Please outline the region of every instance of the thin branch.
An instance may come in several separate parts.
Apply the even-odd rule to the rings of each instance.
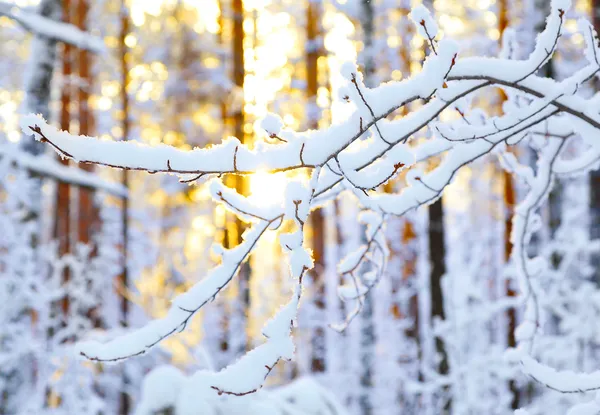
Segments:
[[[377,123],[376,117],[374,112],[372,108],[368,103],[359,87],[356,77],[356,73],[352,73],[351,81],[359,95],[363,103],[369,111],[372,117],[373,123],[376,129],[381,140],[390,146],[391,143],[384,138],[382,133]],[[364,132],[362,117],[360,119],[360,130]]]

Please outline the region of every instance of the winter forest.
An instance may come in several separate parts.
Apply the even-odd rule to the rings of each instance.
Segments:
[[[600,0],[0,0],[0,415],[464,415],[600,415],[600,140],[600,92]]]

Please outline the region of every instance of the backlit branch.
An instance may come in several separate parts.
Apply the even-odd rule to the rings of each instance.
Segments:
[[[167,145],[149,146],[134,142],[124,142],[104,141],[97,138],[73,135],[50,126],[39,116],[23,117],[21,124],[25,134],[34,134],[37,140],[49,143],[61,156],[83,163],[89,163],[127,169],[190,175],[235,173],[240,174],[250,174],[259,171],[283,171],[301,168],[323,166],[361,137],[368,129],[400,108],[416,100],[430,97],[443,82],[455,55],[455,45],[448,43],[440,51],[440,55],[428,58],[422,72],[414,77],[401,82],[386,84],[371,90],[362,91],[365,98],[372,102],[371,109],[375,115],[369,122],[363,122],[362,129],[355,131],[363,110],[357,109],[344,121],[322,130],[313,130],[300,133],[288,132],[278,134],[287,142],[274,144],[262,143],[252,150],[233,137],[218,145],[186,152]],[[394,98],[386,101],[368,99],[383,95]]]
[[[402,215],[438,199],[463,167],[492,153],[503,153],[507,147],[527,138],[539,156],[537,170],[520,165],[508,152],[504,154],[504,164],[512,175],[522,176],[529,188],[513,219],[513,257],[520,277],[526,308],[524,324],[517,333],[521,345],[530,353],[539,323],[539,299],[536,291],[534,261],[526,254],[529,241],[537,223],[537,210],[545,199],[557,174],[571,174],[597,167],[600,160],[600,144],[596,144],[600,125],[600,115],[593,101],[578,94],[583,84],[600,72],[597,38],[590,24],[582,23],[579,28],[586,40],[585,54],[589,64],[561,83],[535,75],[554,56],[563,28],[567,0],[554,0],[551,13],[531,55],[524,61],[513,61],[511,52],[503,53],[501,58],[457,58],[457,46],[449,40],[436,41],[437,27],[426,9],[419,6],[411,13],[420,34],[429,41],[433,53],[428,56],[421,72],[405,80],[367,89],[354,64],[343,65],[342,71],[346,81],[344,94],[352,111],[345,120],[324,129],[299,132],[282,129],[282,122],[272,115],[261,122],[270,142],[259,141],[251,148],[232,137],[215,146],[186,151],[165,145],[151,146],[135,142],[106,141],[91,137],[75,136],[51,127],[40,116],[30,115],[22,118],[22,130],[51,146],[62,156],[81,162],[127,169],[176,174],[184,181],[194,181],[206,175],[247,174],[305,169],[313,174],[309,184],[290,178],[285,193],[276,205],[264,207],[226,187],[218,180],[211,181],[210,190],[215,201],[252,225],[240,245],[230,250],[217,246],[223,262],[184,294],[175,298],[167,316],[106,344],[90,343],[81,345],[81,354],[91,360],[116,361],[144,353],[169,336],[185,329],[191,318],[229,283],[265,232],[279,227],[285,221],[294,225],[296,232],[280,235],[281,245],[288,256],[295,289],[291,299],[264,328],[265,342],[220,373],[200,372],[197,376],[198,386],[223,394],[242,396],[259,390],[277,361],[293,357],[291,334],[301,292],[303,274],[313,266],[309,250],[304,247],[304,227],[311,210],[349,190],[369,212],[363,215],[368,225],[366,243],[346,257],[339,265],[339,271],[350,283],[339,290],[343,300],[356,302],[357,306],[336,329],[342,332],[360,311],[365,297],[385,274],[385,261],[388,254],[382,231],[386,215]],[[502,117],[488,118],[478,109],[470,113],[467,103],[484,89],[503,88],[511,98],[522,98],[523,107],[509,99]],[[569,137],[580,137],[592,150],[571,160],[562,160],[560,155]],[[377,188],[405,168],[407,185],[396,194],[379,192]],[[421,135],[424,128],[433,128],[434,137],[412,147],[410,140]],[[446,110],[461,116],[457,122],[435,123]],[[420,171],[417,165],[434,157],[441,161],[427,171]],[[397,120],[390,117],[401,108],[407,113]],[[553,387],[535,371],[531,376]],[[527,371],[529,361],[522,358],[521,362]],[[423,100],[423,106],[408,105]]]
[[[244,236],[244,241],[236,247],[230,250],[222,252],[223,260],[222,264],[216,267],[202,280],[194,285],[186,292],[173,299],[173,305],[165,317],[152,321],[145,326],[104,344],[96,343],[81,343],[80,348],[80,354],[90,360],[104,362],[115,362],[145,353],[165,339],[176,333],[183,331],[193,316],[216,296],[233,278],[241,265],[265,231],[275,222],[281,220],[283,214],[268,221],[262,221],[254,225]]]

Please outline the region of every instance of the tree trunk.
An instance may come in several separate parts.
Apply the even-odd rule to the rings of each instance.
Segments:
[[[129,75],[129,68],[127,60],[128,49],[125,41],[126,37],[129,32],[129,13],[126,0],[122,0],[120,12],[121,27],[119,37],[119,44],[121,83],[121,107],[123,116],[122,121],[122,140],[127,142],[129,134],[129,99],[128,95]],[[129,252],[129,200],[126,196],[123,200],[121,223],[122,232],[123,271],[120,277],[120,284],[123,292],[127,292],[129,284],[128,266]],[[120,406],[120,414],[124,415],[129,414],[131,405],[129,396],[126,391],[128,384],[128,379],[123,371],[122,380],[123,384],[121,389]],[[121,324],[124,328],[128,326],[129,305],[125,294],[121,299]],[[129,189],[129,171],[123,168],[122,173],[122,184],[125,189]]]
[[[80,48],[77,52],[78,71],[79,77],[84,84],[78,88],[78,110],[79,134],[84,135],[90,135],[92,127],[92,114],[89,109],[89,91],[91,87],[92,79],[90,71],[90,54],[87,50]],[[80,187],[78,190],[78,241],[85,243],[90,243],[92,234],[98,227],[98,213],[94,203],[94,193],[93,189],[85,189]],[[87,28],[87,20],[89,8],[89,0],[78,0],[76,12],[77,14],[76,24],[78,28],[85,32]],[[83,164],[79,167],[85,171],[94,171],[94,164]]]
[[[231,25],[231,53],[232,69],[231,74],[233,86],[241,98],[237,105],[227,106],[223,100],[221,110],[225,132],[230,125],[232,129],[232,135],[239,139],[242,144],[246,142],[244,129],[245,121],[243,92],[245,73],[244,50],[244,7],[243,0],[230,0],[230,10],[232,18]],[[251,271],[249,259],[240,266],[238,274],[237,301],[225,317],[223,324],[224,336],[221,340],[221,351],[230,353],[234,356],[241,356],[249,347],[249,342],[245,331],[239,332],[246,329],[246,317],[250,307],[250,296],[249,287]],[[242,243],[242,235],[245,229],[244,223],[235,215],[228,213],[225,221],[223,237],[223,244],[225,248],[232,248]],[[247,195],[248,191],[247,181],[245,177],[231,174],[225,178],[225,183],[228,187],[236,189],[241,195]],[[224,8],[227,2],[221,1],[220,26],[223,30],[226,14]]]
[[[510,240],[510,236],[512,232],[512,219],[514,207],[516,203],[516,198],[513,178],[510,173],[502,169],[501,172],[504,188],[505,221],[504,246],[504,259],[507,264],[510,260],[512,249],[512,244]],[[515,331],[517,324],[516,308],[512,307],[507,310],[506,319],[507,317],[507,346],[512,348],[516,346]],[[504,33],[509,24],[507,0],[499,0],[498,5],[498,28],[501,40]],[[509,388],[513,397],[511,407],[515,410],[519,408],[519,390],[514,380],[509,380]],[[518,294],[512,286],[511,280],[505,280],[505,291],[507,297],[514,297]],[[506,101],[506,96],[502,90],[500,90],[500,99],[499,108],[502,113],[502,102]]]
[[[24,83],[25,95],[25,113],[31,113],[42,114],[47,120],[49,116],[49,102],[51,91],[51,85],[57,53],[56,49],[57,41],[36,34],[31,41],[29,59]],[[22,221],[24,226],[29,222],[38,223],[41,210],[41,179],[34,174],[31,179],[36,181],[35,186],[31,193],[32,203]],[[62,6],[60,0],[41,0],[37,10],[38,14],[46,18],[59,21],[62,15]],[[20,144],[24,151],[34,155],[42,154],[45,150],[44,144],[34,139],[33,135],[23,134]],[[0,398],[0,413],[11,410],[11,389],[3,389]],[[2,381],[13,387],[19,388],[21,380],[18,372],[14,371],[3,377]],[[35,383],[38,375],[35,362],[29,362],[26,368],[22,368],[23,372],[28,372],[27,378]],[[31,237],[29,243],[33,251],[32,258],[37,262],[38,255],[35,249],[39,243],[39,231],[31,232]],[[34,325],[37,317],[34,311],[23,310],[31,315],[31,319]],[[37,223],[35,229],[40,229]]]
[[[61,256],[71,252],[71,222],[70,213],[71,189],[69,184],[64,182],[59,181],[57,185],[55,199],[55,217],[53,233],[53,238],[58,244],[58,252]],[[62,87],[61,99],[60,128],[64,130],[70,130],[70,113],[71,95],[72,89],[68,81]],[[63,80],[69,80],[72,74],[73,47],[68,44],[63,44],[62,65],[62,70]],[[63,19],[65,23],[71,23],[71,17],[69,12],[71,9],[71,0],[63,0]],[[61,300],[61,304],[62,311],[65,316],[68,314],[69,304],[69,300],[67,295]],[[67,283],[70,277],[68,267],[65,267],[63,277],[63,282]],[[69,160],[58,157],[60,161],[65,166],[69,166]]]
[[[431,264],[430,284],[431,296],[431,316],[434,321],[437,318],[444,320],[445,319],[443,294],[441,282],[442,278],[446,271],[445,262],[444,217],[442,199],[438,199],[436,202],[429,206],[429,228],[428,232],[429,240],[429,248]],[[440,337],[435,338],[436,351],[441,359],[438,368],[438,372],[443,375],[448,374],[449,370],[447,354],[444,342]],[[451,403],[449,400],[445,407],[449,412]]]
[[[590,233],[591,239],[600,239],[600,170],[595,170],[591,172],[590,179]],[[592,0],[592,19],[594,27],[597,33],[600,32],[600,0]],[[592,261],[592,265],[595,269],[595,273],[594,277],[597,284],[600,285],[600,256],[594,254]],[[595,85],[595,89],[600,91],[600,85],[596,78]]]
[[[430,285],[431,317],[432,324],[436,319],[445,320],[444,301],[442,286],[442,278],[446,272],[445,259],[446,255],[444,231],[444,215],[442,197],[428,207],[429,220],[428,239],[431,268],[429,281]],[[437,369],[439,374],[446,376],[449,372],[448,358],[445,344],[442,338],[435,336],[435,349],[439,359],[439,363]],[[434,11],[434,0],[427,0],[423,3],[429,10]],[[451,401],[449,398],[444,405],[445,413],[451,413]],[[445,386],[444,391],[449,390]]]
[[[362,364],[360,378],[361,390],[359,396],[359,405],[361,414],[366,415],[370,415],[374,413],[373,402],[373,383],[376,337],[375,332],[373,299],[374,293],[370,290],[365,296],[363,304],[363,309],[361,313],[361,338],[360,351]],[[364,82],[367,87],[372,87],[374,83],[375,69],[375,65],[373,53],[374,34],[374,12],[373,3],[369,0],[362,0],[361,5],[361,16],[360,20],[362,28],[363,40],[364,47],[363,52],[363,60]],[[364,232],[361,232],[362,238],[364,242]]]
[[[225,356],[229,349],[229,317],[224,302],[218,302],[218,306],[221,307],[221,317],[219,347],[219,351],[222,352],[222,359],[218,359],[218,367],[224,366],[227,360]],[[218,37],[220,46],[224,49],[226,19],[225,18],[225,10],[228,2],[225,0],[219,0],[219,9],[220,11],[218,20],[219,32]],[[229,114],[227,102],[227,97],[222,97],[220,103],[220,109],[222,128],[222,134],[221,138],[223,139],[228,135]],[[226,215],[223,223],[218,222],[219,229],[223,230],[220,241],[226,249],[230,244],[229,240],[230,234],[228,231],[228,220],[231,218]],[[226,57],[221,57],[220,68],[223,73],[226,73],[228,69],[227,64]],[[235,184],[231,185],[229,182],[230,178],[226,177],[226,184],[231,187],[235,187]]]
[[[238,138],[243,145],[247,142],[244,129],[245,123],[244,103],[245,103],[243,91],[245,74],[244,47],[244,40],[245,36],[243,27],[244,17],[244,7],[243,0],[232,0],[232,13],[233,17],[232,36],[233,82],[236,88],[240,91],[241,101],[232,114],[234,136]],[[238,309],[232,310],[236,315],[237,324],[233,326],[235,330],[244,330],[247,326],[247,316],[250,309],[250,296],[249,287],[251,275],[250,260],[246,260],[240,267],[238,278]],[[236,246],[242,242],[242,235],[245,230],[245,224],[236,216],[231,217],[231,223],[227,224],[228,242],[230,247]],[[248,189],[246,177],[233,175],[228,178],[228,185],[235,188],[241,195],[247,195]],[[242,355],[249,347],[249,341],[245,332],[236,333],[239,337],[238,344],[234,345],[236,355]]]
[[[51,86],[56,56],[56,40],[35,34],[32,40],[30,48],[31,51],[29,60],[28,71],[25,83],[25,89],[26,93],[25,102],[26,113],[42,114],[46,120],[49,116],[49,103],[51,91]],[[59,22],[62,15],[62,9],[61,0],[41,0],[38,9],[38,13],[42,16]],[[35,140],[32,136],[25,136],[22,141],[22,145],[25,151],[35,155],[42,154],[45,150],[44,144]]]
[[[51,92],[51,85],[57,53],[56,49],[57,41],[35,34],[32,40],[30,48],[30,54],[25,83],[25,113],[41,114],[44,118],[49,119],[49,103]],[[23,222],[38,222],[41,211],[42,194],[41,189],[41,177],[32,176],[37,182],[31,193],[33,202],[30,209]],[[61,20],[62,12],[62,5],[60,0],[41,0],[37,12],[42,16],[57,21]],[[25,134],[22,138],[21,145],[25,151],[33,155],[43,154],[45,150],[44,144],[35,140],[33,136]],[[35,248],[39,242],[39,233],[34,233],[31,242],[32,247]]]
[[[306,22],[307,42],[306,67],[307,95],[307,115],[309,128],[314,129],[318,128],[317,96],[319,84],[318,79],[318,58],[323,54],[320,45],[320,39],[321,5],[320,1],[309,0],[307,8]],[[323,211],[319,209],[313,212],[310,217],[310,225],[312,233],[312,241],[311,246],[313,250],[314,267],[311,273],[314,292],[314,305],[319,316],[323,315],[325,308],[325,287],[323,282],[325,250],[325,220]],[[325,332],[323,327],[316,326],[311,336],[312,353],[311,358],[311,371],[318,373],[325,372],[326,368]]]

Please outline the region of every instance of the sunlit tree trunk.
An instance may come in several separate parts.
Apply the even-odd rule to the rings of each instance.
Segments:
[[[231,76],[235,95],[240,101],[225,107],[227,124],[231,129],[232,135],[238,138],[242,143],[246,143],[244,127],[245,123],[244,104],[244,96],[243,92],[245,72],[244,49],[244,7],[243,0],[233,0],[229,3],[231,20],[230,24]],[[229,356],[234,357],[239,356],[244,353],[248,346],[246,327],[247,316],[250,308],[249,284],[250,278],[250,262],[246,261],[240,267],[237,277],[238,283],[237,287],[236,300],[230,303],[229,312],[225,322],[225,338],[222,342],[222,350],[228,352]],[[232,248],[242,242],[242,237],[245,227],[242,221],[234,215],[227,214],[225,225],[224,244],[225,248]],[[241,194],[247,194],[247,178],[231,174],[226,179],[227,186],[234,188]]]
[[[90,69],[90,62],[91,54],[86,50],[81,48],[77,50],[77,62],[79,79],[82,84],[79,86],[77,97],[79,129],[79,134],[88,135],[92,133],[93,124],[92,119],[92,114],[89,108],[89,92],[91,87],[92,79]],[[93,189],[78,188],[78,239],[80,242],[87,243],[91,242],[91,237],[93,233],[98,227],[98,213],[94,203],[94,194]],[[76,24],[81,30],[85,32],[87,28],[87,22],[89,7],[89,0],[78,0],[76,11]],[[93,171],[95,167],[91,164],[81,164],[80,169],[87,171]]]
[[[244,49],[244,5],[243,0],[220,1],[221,17],[220,15],[221,37],[224,45],[226,40],[230,40],[231,78],[233,86],[232,96],[240,100],[237,102],[221,103],[221,110],[224,126],[224,131],[230,133],[244,143],[246,137],[244,129],[245,122],[243,89],[245,74]],[[237,277],[238,283],[237,287],[236,300],[230,303],[228,314],[224,316],[223,327],[224,336],[221,340],[221,351],[227,353],[232,357],[239,356],[248,348],[249,344],[245,330],[247,317],[250,307],[249,285],[251,272],[250,267],[250,261],[246,261],[240,267]],[[224,225],[223,244],[225,248],[233,248],[241,242],[245,226],[235,215],[227,214]],[[227,186],[235,189],[243,195],[247,195],[247,178],[230,173],[225,180]],[[223,33],[224,27],[230,28],[230,35],[227,39]],[[225,16],[232,18],[226,22]]]
[[[505,170],[501,169],[500,173],[503,180],[503,189],[505,210],[504,223],[504,258],[507,263],[510,259],[512,248],[512,244],[510,240],[510,235],[512,231],[512,215],[516,200],[515,190],[513,178],[511,174]],[[516,347],[515,331],[517,323],[516,309],[512,307],[507,310],[507,334],[507,347]],[[508,7],[507,0],[498,0],[498,28],[501,39],[509,23],[508,14]],[[512,379],[509,383],[509,388],[513,396],[511,407],[518,410],[519,404],[519,391],[515,382]],[[507,298],[516,296],[516,292],[511,279],[505,281],[505,289]],[[499,107],[507,97],[501,89]]]
[[[65,255],[71,251],[71,219],[70,214],[71,188],[69,184],[62,182],[58,182],[55,197],[55,213],[53,235],[53,239],[57,241],[59,255]],[[74,48],[68,44],[63,44],[62,63],[62,73],[63,83],[61,97],[60,124],[60,128],[67,131],[70,130],[70,120],[71,94],[72,90],[70,80],[72,73],[72,67],[74,52]],[[63,0],[63,20],[67,23],[71,23],[71,15],[72,5],[70,0]],[[62,312],[67,315],[69,305],[67,295],[62,301]],[[69,269],[65,268],[63,277],[65,284],[69,279]],[[66,159],[59,159],[63,165],[68,165],[69,161]]]
[[[243,0],[232,0],[233,24],[232,48],[233,70],[233,82],[236,88],[240,91],[241,101],[232,114],[234,136],[238,138],[243,144],[247,143],[244,127],[245,127],[244,90],[245,67],[244,54],[244,7]],[[240,330],[245,330],[247,318],[250,308],[250,297],[249,288],[251,275],[250,262],[248,259],[240,268],[238,277],[239,285],[238,293],[240,310],[236,310]],[[244,223],[236,217],[232,225],[236,229],[231,233],[230,244],[236,245],[242,242],[242,235],[245,229]],[[247,179],[243,176],[232,176],[232,187],[235,187],[240,194],[247,195],[248,191]],[[235,334],[241,338],[234,352],[241,354],[250,346],[245,333],[240,332]]]
[[[225,363],[226,359],[225,355],[229,349],[229,318],[226,307],[222,302],[218,302],[220,316],[219,348],[220,356],[213,356],[217,361],[218,367],[222,367]],[[227,39],[225,35],[226,23],[225,15],[229,2],[226,0],[219,0],[219,9],[220,11],[218,20],[219,28],[219,35],[218,33],[219,44],[223,50],[226,50],[225,44]],[[229,240],[230,234],[228,231],[228,218],[225,214],[225,218],[221,217],[215,212],[216,225],[219,230],[219,242],[227,248],[230,244]],[[225,138],[228,132],[228,126],[229,122],[227,101],[226,97],[221,97],[220,104],[220,110],[222,129],[222,138]],[[226,73],[228,69],[227,57],[222,56],[220,64],[220,68],[223,73]],[[226,178],[226,183],[231,186],[228,181],[232,179]]]
[[[120,12],[120,17],[119,50],[121,82],[120,95],[122,115],[122,140],[127,141],[129,137],[129,101],[128,90],[129,80],[128,49],[126,43],[126,37],[129,32],[129,13],[126,0],[122,0]],[[129,248],[129,202],[126,196],[122,202],[122,218],[121,216],[122,236],[123,270],[119,280],[124,293],[127,292],[130,283],[128,270]],[[124,372],[123,374],[120,403],[120,413],[125,415],[129,413],[131,404],[129,396],[125,390],[127,389],[128,381]],[[121,300],[121,325],[126,328],[128,324],[129,305],[127,298],[124,294]],[[121,180],[122,184],[125,189],[129,189],[129,171],[123,168]]]
[[[318,60],[322,53],[320,43],[321,9],[322,5],[320,1],[308,0],[306,26],[308,50],[306,56],[306,74],[307,86],[306,91],[307,95],[309,128],[318,129],[317,104],[317,96],[319,85],[319,76]],[[321,317],[325,308],[325,294],[323,277],[325,269],[324,259],[325,251],[325,222],[322,210],[317,210],[311,214],[310,223],[312,234],[312,241],[311,246],[313,250],[314,266],[311,275],[313,279],[312,284],[314,291],[313,301],[317,312]],[[323,327],[316,327],[311,336],[312,349],[311,364],[311,371],[319,373],[326,371],[325,355],[325,335]]]

